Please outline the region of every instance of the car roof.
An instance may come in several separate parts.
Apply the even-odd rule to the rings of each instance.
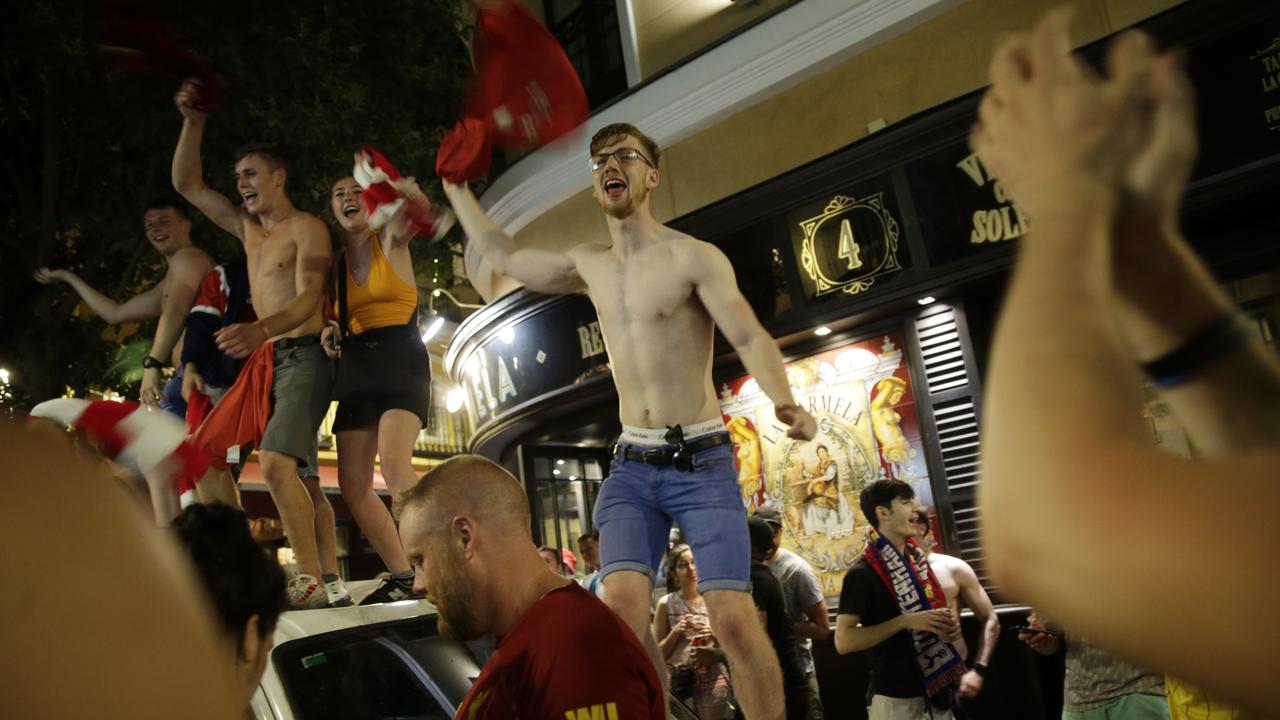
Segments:
[[[274,633],[274,640],[276,645],[298,639],[340,630],[413,617],[436,615],[437,610],[431,603],[424,600],[409,600],[365,606],[292,611],[283,613],[280,617]]]

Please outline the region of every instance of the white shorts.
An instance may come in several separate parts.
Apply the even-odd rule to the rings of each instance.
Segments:
[[[868,708],[868,714],[869,720],[951,720],[953,716],[949,710],[942,710],[930,708],[924,697],[910,698],[897,698],[880,695],[873,695],[871,703]]]

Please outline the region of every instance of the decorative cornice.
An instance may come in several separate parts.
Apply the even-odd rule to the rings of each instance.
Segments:
[[[528,155],[496,179],[480,199],[495,221],[511,233],[517,232],[540,215],[590,186],[585,163],[590,132],[613,122],[629,122],[641,128],[663,147],[673,145],[745,108],[750,107],[959,4],[965,0],[805,0],[729,40],[615,102],[588,120],[586,133],[577,133]]]

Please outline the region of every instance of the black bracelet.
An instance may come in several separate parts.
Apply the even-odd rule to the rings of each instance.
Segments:
[[[142,365],[144,369],[155,369],[162,370],[168,367],[166,364],[148,355],[143,360]]]
[[[1229,312],[1220,317],[1181,346],[1158,358],[1141,366],[1143,370],[1158,389],[1171,389],[1187,382],[1212,363],[1236,351],[1246,344],[1249,336],[1233,314]]]
[[[979,662],[975,662],[970,669],[984,679],[987,671],[987,665],[983,663]]]

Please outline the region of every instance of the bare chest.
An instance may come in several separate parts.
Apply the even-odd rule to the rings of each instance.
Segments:
[[[259,231],[254,238],[252,234],[246,243],[246,253],[251,283],[256,286],[261,283],[274,283],[282,276],[289,277],[291,282],[295,274],[297,258],[297,245],[293,238],[287,233],[264,235]]]
[[[937,580],[943,591],[947,606],[954,610],[958,610],[958,605],[959,587],[954,575],[949,567],[944,563],[934,562],[930,562],[930,571]]]
[[[638,258],[626,262],[606,256],[580,265],[580,271],[606,328],[618,326],[684,324],[706,315],[694,292],[694,287],[681,272],[662,257]]]

